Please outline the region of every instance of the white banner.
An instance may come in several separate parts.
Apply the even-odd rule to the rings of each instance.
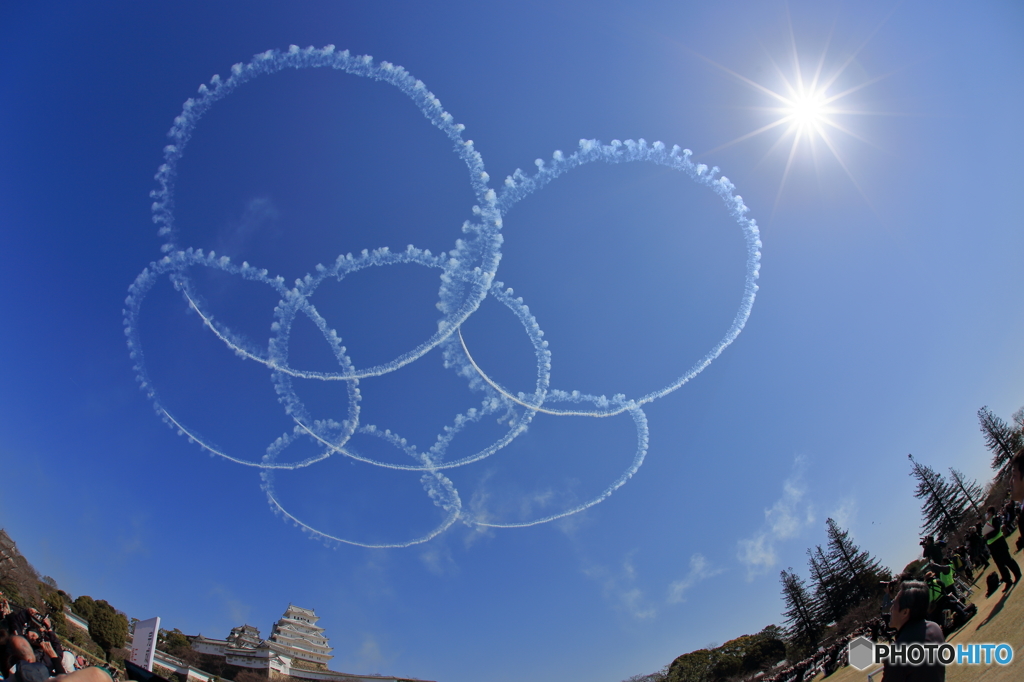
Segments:
[[[153,662],[161,619],[157,617],[144,621],[137,622],[135,626],[130,658],[131,662],[152,672]]]

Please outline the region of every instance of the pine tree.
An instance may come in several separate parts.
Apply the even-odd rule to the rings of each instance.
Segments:
[[[810,649],[816,646],[822,628],[817,616],[814,601],[803,580],[791,569],[781,571],[782,594],[787,608],[783,613],[787,627],[787,634],[790,641],[800,649]]]
[[[968,481],[962,472],[950,467],[951,481],[951,486],[958,491],[958,501],[965,510],[968,504],[974,511],[978,519],[983,517],[980,508],[984,501],[984,492],[978,483],[974,480]]]
[[[844,592],[849,595],[849,609],[853,608],[866,598],[871,596],[880,579],[888,573],[868,551],[860,549],[851,539],[849,531],[842,529],[833,519],[828,518],[826,522],[828,538],[828,556],[845,584]]]
[[[847,592],[842,584],[841,577],[837,571],[835,566],[819,544],[812,550],[808,548],[808,566],[813,587],[813,592],[816,611],[819,621],[826,624],[836,622],[846,613],[848,605]]]
[[[912,465],[911,475],[918,479],[918,484],[914,496],[923,500],[922,509],[923,520],[922,525],[922,532],[929,535],[936,535],[954,531],[964,516],[964,505],[958,502],[956,493],[942,475],[925,465],[918,463],[912,455],[908,455]]]
[[[998,477],[1003,478],[1008,472],[1008,466],[1011,459],[1024,445],[1020,423],[1012,426],[990,411],[987,406],[983,406],[978,412],[980,428],[984,436],[986,447],[993,453],[992,468],[998,472]],[[1014,417],[1015,422],[1019,414],[1015,413]]]

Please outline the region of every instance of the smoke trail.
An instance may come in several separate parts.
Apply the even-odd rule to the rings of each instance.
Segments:
[[[648,450],[649,430],[643,406],[672,392],[701,372],[735,340],[749,318],[758,287],[761,243],[758,228],[731,182],[716,169],[692,162],[690,151],[656,142],[583,140],[570,156],[556,150],[550,162],[538,159],[532,176],[518,169],[495,192],[479,153],[438,99],[402,67],[326,47],[321,49],[290,47],[287,52],[267,51],[246,64],[235,64],[226,80],[215,75],[175,118],[157,175],[152,210],[164,256],[144,269],[130,286],[124,309],[125,332],[138,383],[164,423],[212,455],[260,470],[261,484],[272,510],[320,541],[368,547],[404,547],[429,541],[459,521],[470,526],[500,528],[529,527],[569,516],[600,503],[623,485],[640,469]],[[397,253],[385,248],[339,255],[330,266],[320,264],[289,288],[283,278],[244,262],[239,266],[223,255],[178,246],[173,213],[177,166],[196,126],[211,106],[254,78],[282,70],[327,67],[392,85],[411,99],[424,116],[453,142],[455,154],[466,164],[475,198],[474,221],[462,224],[463,235],[449,251],[436,254],[411,246]],[[737,311],[724,336],[703,357],[665,386],[638,397],[594,395],[551,387],[551,355],[542,329],[521,297],[495,279],[501,252],[503,219],[517,203],[578,166],[600,161],[605,163],[648,162],[677,170],[719,195],[744,234],[747,253],[744,290]],[[149,376],[139,333],[139,318],[146,295],[165,276],[210,333],[240,358],[257,362],[270,370],[276,395],[295,426],[270,443],[260,458],[247,458],[225,451],[179,420],[162,402]],[[463,509],[457,489],[442,471],[478,462],[505,448],[524,432],[537,413],[557,416],[608,417],[629,413],[637,429],[637,447],[628,469],[595,497],[569,509],[519,523],[494,523]],[[303,522],[282,505],[274,488],[275,471],[308,468],[336,454],[381,468],[420,473],[424,492],[445,514],[440,524],[424,535],[402,542],[370,544],[325,533]],[[412,264],[440,270],[437,332],[389,362],[363,368],[353,366],[340,337],[313,304],[319,286],[328,278],[340,281],[362,269]],[[478,406],[456,414],[430,447],[421,451],[396,432],[361,422],[360,381],[394,372],[439,347],[446,367],[464,379],[471,391],[483,394]],[[489,295],[502,304],[522,323],[537,361],[534,393],[514,395],[487,375],[473,358],[459,328]],[[279,297],[269,340],[262,346],[217,319],[205,309],[190,272],[202,267],[266,285]],[[300,313],[317,328],[337,362],[338,371],[322,372],[292,366],[289,357],[292,325]],[[293,379],[346,382],[348,409],[342,418],[316,419],[298,395]],[[507,429],[497,440],[473,453],[448,460],[449,449],[466,427],[498,414]],[[398,465],[362,454],[349,443],[355,433],[379,438],[413,462]],[[279,457],[299,439],[313,444],[318,453],[297,462],[280,462]],[[592,405],[592,409],[550,407],[557,404]]]

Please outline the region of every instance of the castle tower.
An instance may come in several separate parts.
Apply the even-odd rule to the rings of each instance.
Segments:
[[[229,647],[238,648],[255,649],[261,644],[262,640],[258,629],[252,626],[246,624],[233,628],[226,641]]]
[[[319,619],[312,610],[289,605],[283,616],[273,627],[272,633],[267,643],[274,652],[289,657],[293,667],[327,670],[327,663],[334,657],[329,653],[333,650],[328,643],[328,639],[324,634],[324,629],[315,625]]]

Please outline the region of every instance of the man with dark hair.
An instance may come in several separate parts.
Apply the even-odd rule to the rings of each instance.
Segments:
[[[924,643],[937,644],[945,642],[941,628],[936,623],[925,620],[929,605],[929,587],[920,581],[905,581],[893,602],[890,611],[890,627],[898,630],[894,644]],[[885,662],[882,682],[945,682],[945,667],[938,663],[917,666],[896,664]]]
[[[994,506],[989,506],[987,512],[987,522],[983,530],[983,534],[988,544],[988,548],[1001,576],[1005,591],[1009,590],[1011,586],[1021,579],[1021,569],[1010,554],[1008,545],[1003,535],[1000,521]]]
[[[8,628],[12,635],[24,636],[28,629],[39,628],[43,621],[43,617],[39,613],[37,609],[29,607],[11,614],[8,618]]]
[[[919,543],[922,547],[923,557],[934,563],[938,563],[942,561],[943,550],[941,545],[935,541],[932,536],[927,536]]]

